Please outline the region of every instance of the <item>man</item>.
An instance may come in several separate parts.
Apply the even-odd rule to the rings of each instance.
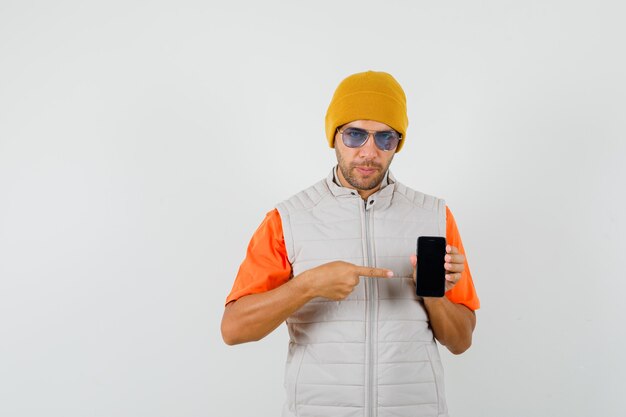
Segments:
[[[221,333],[227,345],[259,340],[286,321],[290,336],[285,383],[287,400],[282,416],[368,416],[447,416],[442,369],[435,339],[457,355],[469,348],[476,319],[474,312],[479,306],[454,218],[443,200],[414,191],[395,180],[388,170],[393,157],[404,145],[408,123],[405,94],[395,79],[387,73],[369,71],[352,75],[341,82],[335,92],[326,114],[326,135],[330,146],[335,148],[338,164],[326,178],[282,203],[269,213],[253,237],[226,304]],[[445,260],[446,295],[439,298],[416,296],[415,280],[416,257],[415,252],[417,236],[444,236],[447,240]]]

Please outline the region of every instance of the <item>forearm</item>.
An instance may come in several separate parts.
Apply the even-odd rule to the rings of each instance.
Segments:
[[[304,304],[313,298],[312,294],[304,284],[302,277],[296,277],[279,287],[264,293],[248,295],[228,304],[225,309],[221,325],[222,336],[226,344],[231,345],[260,340],[275,329]]]
[[[333,261],[303,272],[286,283],[272,290],[262,293],[245,296],[227,305],[223,316],[221,329],[224,341],[229,345],[259,340],[275,329],[293,313],[313,298],[321,297],[337,301],[345,299],[359,282],[359,276],[365,276],[387,278],[393,276],[393,272],[386,269],[364,267],[341,261]]]
[[[440,298],[428,297],[424,297],[424,304],[428,313],[431,326],[435,337],[440,343],[448,348],[452,353],[457,354],[463,353],[471,346],[472,340],[472,335],[476,322],[475,313],[464,305],[451,302],[446,296]]]

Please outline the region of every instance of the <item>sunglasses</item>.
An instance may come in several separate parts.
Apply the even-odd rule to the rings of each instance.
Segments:
[[[375,145],[381,150],[388,151],[395,149],[401,139],[401,135],[394,130],[380,131],[371,131],[359,128],[349,127],[342,130],[337,129],[337,132],[341,134],[344,145],[350,148],[357,148],[363,146],[369,138],[371,133],[374,137]]]

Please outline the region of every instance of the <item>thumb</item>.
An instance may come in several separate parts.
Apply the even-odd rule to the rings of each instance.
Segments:
[[[415,268],[417,265],[417,256],[415,255],[411,255],[410,257],[410,261],[413,267]]]

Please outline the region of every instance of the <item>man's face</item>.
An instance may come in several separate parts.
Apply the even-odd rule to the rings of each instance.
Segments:
[[[340,182],[347,187],[356,189],[363,198],[365,198],[377,191],[392,160],[396,150],[383,151],[376,146],[373,135],[369,136],[367,141],[363,146],[356,148],[350,148],[344,145],[340,133],[336,131],[335,140],[335,149],[338,161]],[[393,129],[384,123],[368,120],[357,120],[342,126],[341,130],[350,127],[354,127],[372,131],[385,131]]]

